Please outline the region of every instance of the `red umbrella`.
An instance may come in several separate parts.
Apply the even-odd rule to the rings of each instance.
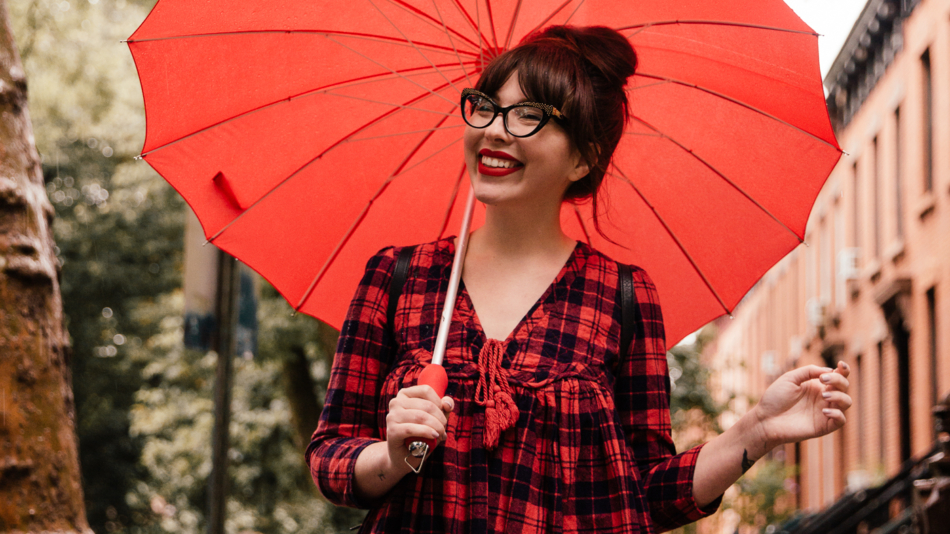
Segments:
[[[668,340],[676,341],[706,322],[732,309],[759,277],[801,241],[812,203],[840,154],[826,111],[819,72],[816,34],[780,0],[555,0],[357,0],[350,2],[315,2],[311,0],[161,0],[129,41],[142,83],[147,121],[143,157],[178,190],[196,212],[210,241],[260,272],[298,309],[339,327],[367,257],[386,245],[427,242],[455,232],[463,215],[467,178],[462,159],[462,119],[458,112],[460,90],[474,85],[482,65],[529,33],[550,24],[608,25],[628,36],[639,56],[638,73],[628,81],[632,116],[604,186],[603,230],[623,248],[612,244],[592,229],[590,204],[566,205],[561,218],[568,233],[619,260],[646,268],[655,282],[664,307]],[[477,207],[473,224],[478,225],[484,211]]]

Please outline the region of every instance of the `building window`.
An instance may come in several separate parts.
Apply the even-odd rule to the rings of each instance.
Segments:
[[[855,407],[857,411],[857,425],[858,456],[860,464],[862,468],[867,468],[867,456],[865,443],[867,438],[866,434],[866,430],[868,423],[865,419],[866,414],[870,412],[865,406],[866,396],[865,392],[867,387],[864,384],[864,370],[862,367],[862,355],[858,354],[855,360],[855,375],[852,381],[857,385],[857,401]]]
[[[937,329],[936,306],[936,298],[935,287],[931,287],[926,293],[927,307],[927,316],[929,340],[929,352],[931,383],[931,394],[932,405],[936,405],[939,399],[938,364]]]
[[[859,194],[860,190],[859,170],[857,161],[855,161],[852,166],[852,172],[853,192],[852,196],[853,206],[852,216],[853,214],[852,229],[853,232],[852,239],[853,246],[857,248],[860,247],[860,196]]]
[[[894,114],[895,121],[894,128],[895,158],[895,180],[894,178],[895,194],[894,198],[895,204],[896,226],[896,235],[899,239],[903,237],[903,216],[901,183],[902,171],[901,166],[902,156],[901,129],[901,112],[900,107],[896,107]]]
[[[878,405],[878,435],[879,461],[881,465],[886,465],[885,442],[885,406],[886,402],[884,376],[885,378],[883,342],[878,342],[876,347],[877,351],[878,381],[877,379],[878,391],[877,390]]]
[[[880,202],[881,180],[881,161],[878,135],[873,138],[873,156],[874,160],[872,163],[872,197],[873,203],[871,210],[873,220],[874,244],[874,257],[878,259],[881,255],[881,223]]]
[[[933,95],[931,63],[929,48],[920,58],[921,64],[922,76],[923,118],[922,122],[924,127],[922,144],[923,152],[924,192],[930,192],[933,188]]]

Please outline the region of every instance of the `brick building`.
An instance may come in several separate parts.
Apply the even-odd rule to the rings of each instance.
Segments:
[[[786,370],[807,364],[831,365],[840,358],[853,368],[851,395],[855,402],[844,430],[833,435],[788,447],[777,456],[798,467],[798,508],[820,510],[847,492],[871,485],[897,473],[904,460],[926,454],[934,441],[931,407],[950,392],[950,83],[950,0],[870,0],[827,76],[828,104],[844,155],[819,196],[808,225],[806,243],[784,258],[754,287],[734,311],[734,319],[718,319],[719,334],[703,355],[717,371],[716,386],[723,396],[737,395],[731,409],[739,415],[750,407],[745,398],[757,399],[772,380]],[[728,426],[735,414],[722,421]]]

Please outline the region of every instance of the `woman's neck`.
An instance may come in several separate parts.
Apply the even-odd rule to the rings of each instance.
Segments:
[[[474,233],[469,246],[481,253],[514,259],[547,256],[562,257],[576,246],[576,242],[565,234],[560,225],[560,205],[557,209],[537,210],[529,210],[488,205],[486,209],[485,224]]]

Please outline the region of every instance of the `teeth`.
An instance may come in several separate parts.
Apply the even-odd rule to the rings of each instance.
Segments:
[[[488,167],[501,168],[512,168],[518,165],[514,161],[497,158],[494,158],[486,156],[482,156],[481,160],[483,165]]]

